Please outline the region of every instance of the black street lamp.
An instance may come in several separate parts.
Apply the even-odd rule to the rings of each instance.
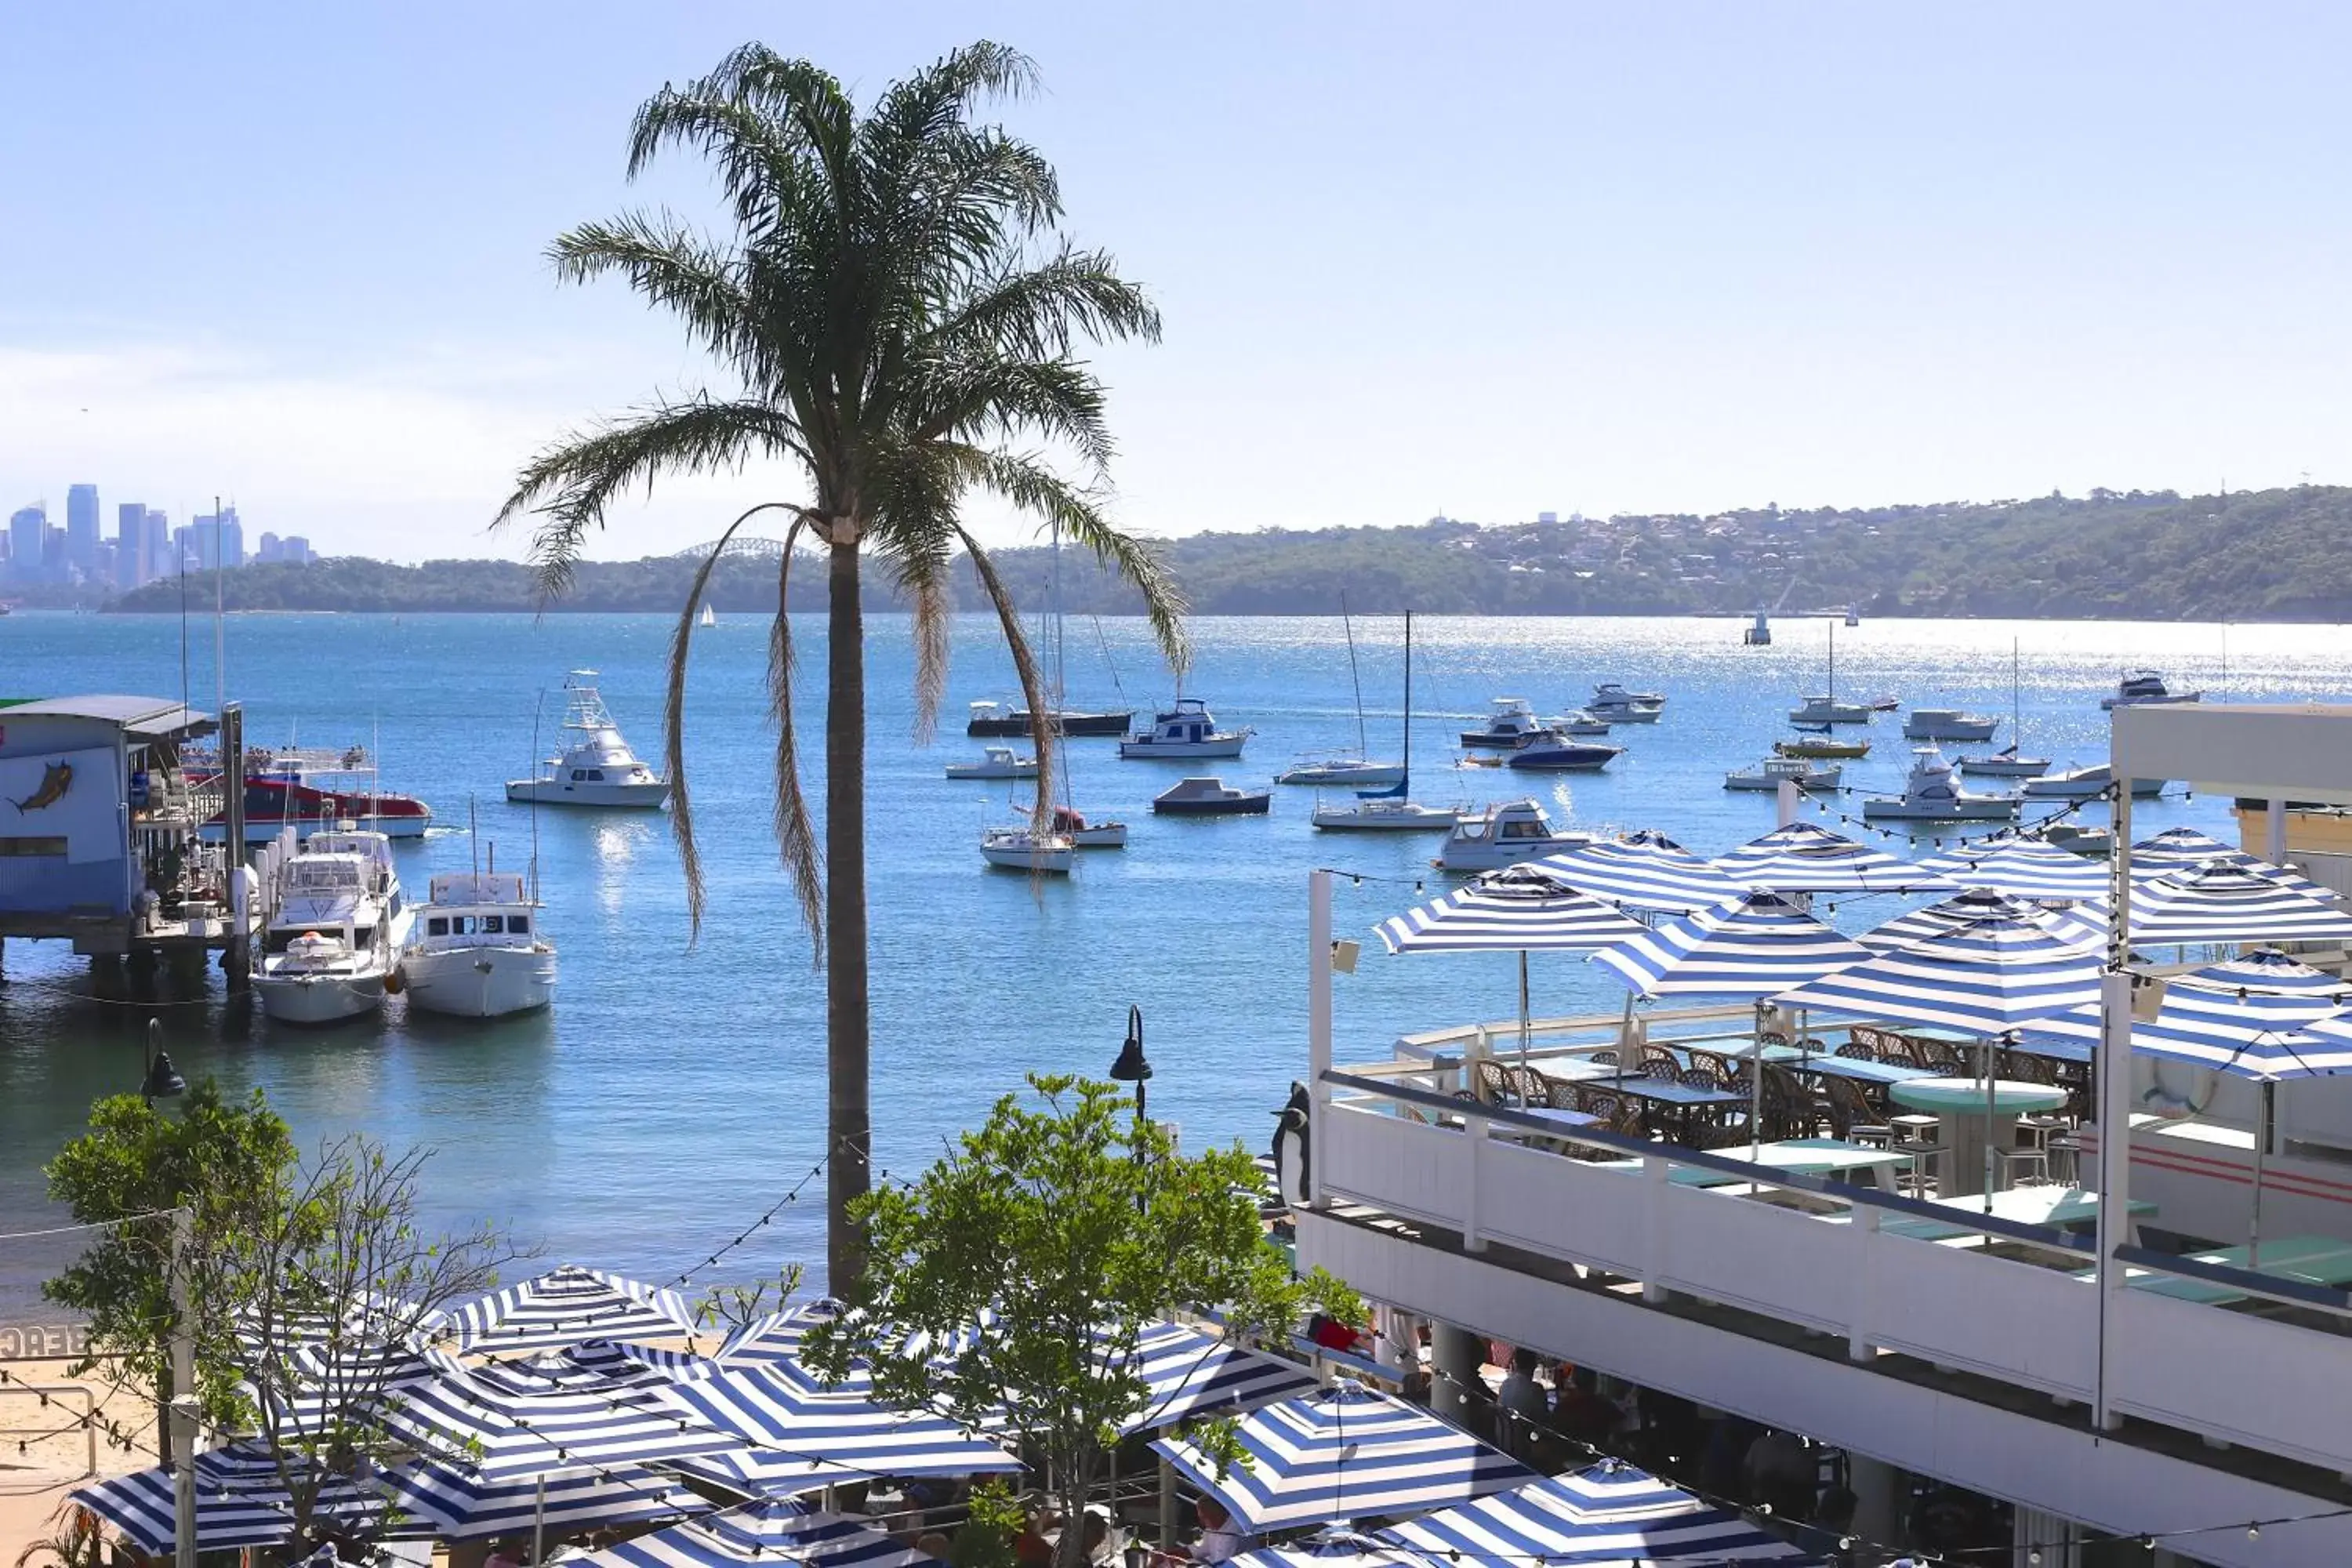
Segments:
[[[1134,1084],[1139,1136],[1135,1148],[1135,1160],[1139,1166],[1145,1159],[1145,1150],[1139,1135],[1140,1127],[1147,1124],[1147,1085],[1154,1071],[1144,1053],[1142,1020],[1139,1005],[1130,1005],[1129,1030],[1117,1060],[1108,1071],[1113,1081]],[[1138,1192],[1139,1207],[1144,1207],[1144,1194]]]
[[[151,1018],[147,1027],[145,1060],[141,1093],[145,1103],[152,1108],[156,1099],[176,1097],[185,1092],[187,1084],[162,1047],[163,1028],[159,1018]]]

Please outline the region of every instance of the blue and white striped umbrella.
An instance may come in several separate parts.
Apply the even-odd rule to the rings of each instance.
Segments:
[[[2352,1070],[2352,1029],[2342,1016],[2352,1005],[2352,983],[2268,949],[2171,978],[2154,1018],[2134,1022],[2131,1033],[2133,1049],[2244,1077],[2275,1079]],[[2101,1010],[2095,1003],[2032,1026],[2024,1041],[2030,1047],[2035,1033],[2095,1046],[2101,1037]]]
[[[2034,921],[1995,915],[1871,958],[1774,997],[1780,1006],[1895,1020],[1915,1026],[1951,1027],[1991,1037],[2095,1001],[2104,961],[2096,949],[2063,939]]]
[[[719,1369],[709,1360],[684,1352],[636,1345],[618,1345],[602,1340],[520,1358],[497,1360],[468,1369],[468,1375],[511,1396],[654,1385],[709,1374]]]
[[[1958,885],[1937,873],[1815,824],[1801,821],[1773,830],[1715,859],[1711,864],[1730,879],[1744,886],[1777,891],[1940,892],[1958,891]]]
[[[1738,898],[1743,887],[1664,834],[1643,829],[1617,839],[1597,839],[1577,849],[1534,863],[1580,891],[1623,908],[1682,914]]]
[[[1376,931],[1391,953],[1424,952],[1517,952],[1576,950],[1604,946],[1643,930],[1639,924],[1609,904],[1576,889],[1561,879],[1530,863],[1486,873],[1428,904],[1381,922]]]
[[[280,1545],[289,1540],[296,1525],[293,1500],[268,1450],[257,1443],[241,1441],[195,1456],[196,1542],[202,1551]],[[102,1480],[75,1490],[70,1497],[150,1555],[169,1555],[176,1535],[175,1477],[161,1466]],[[313,1522],[341,1521],[350,1525],[373,1522],[386,1506],[383,1493],[338,1475],[321,1484],[313,1507]],[[297,1474],[306,1461],[289,1460]]]
[[[703,1511],[712,1505],[672,1479],[637,1466],[570,1471],[527,1480],[488,1482],[463,1463],[415,1459],[383,1472],[383,1479],[396,1505],[407,1518],[395,1535],[468,1540],[530,1533],[537,1526],[555,1534],[593,1528],[641,1525]]]
[[[2130,906],[2130,931],[2134,942],[2155,944],[2299,941],[2344,941],[2352,938],[2352,917],[2331,894],[2293,873],[2266,872],[2252,865],[2210,861],[2135,887]]]
[[[1217,1463],[1181,1438],[1163,1438],[1151,1444],[1186,1479],[1223,1505],[1244,1531],[1258,1532],[1360,1517],[1414,1513],[1461,1502],[1536,1479],[1526,1466],[1420,1407],[1345,1379],[1318,1393],[1266,1406],[1239,1420],[1234,1430],[1245,1457],[1219,1475]]]
[[[2110,891],[2111,878],[2105,866],[2058,847],[2036,834],[2006,835],[1992,840],[1964,843],[1918,862],[1922,868],[1939,872],[1964,887],[1990,889],[2017,900],[2054,902],[2070,902],[2104,900]]]
[[[463,1351],[500,1352],[559,1348],[592,1340],[658,1339],[694,1334],[698,1329],[692,1309],[680,1294],[603,1271],[566,1264],[546,1274],[466,1302],[452,1311],[450,1324]]]
[[[757,1447],[775,1450],[777,1476],[787,1475],[792,1462],[811,1467],[821,1477],[846,1472],[870,1476],[917,1477],[1014,1471],[1020,1465],[997,1446],[938,1414],[895,1412],[852,1394],[814,1394],[773,1367],[744,1367],[676,1384],[667,1394],[690,1408],[699,1420]]]
[[[1591,960],[1612,972],[1632,991],[1644,996],[1700,994],[1743,997],[1766,996],[1869,957],[1867,951],[1774,892],[1758,891],[1635,933],[1617,944],[1594,952]]]
[[[1978,889],[1932,906],[1902,915],[1860,934],[1856,940],[1874,953],[1890,952],[1992,918],[2022,921],[2040,927],[2063,942],[2095,952],[2104,951],[2108,932],[2105,921],[2095,912],[2075,908],[2051,910],[2018,900],[1989,889]]]
[[[469,1374],[411,1386],[389,1402],[383,1417],[384,1429],[432,1459],[469,1460],[483,1479],[493,1482],[530,1478],[573,1468],[655,1463],[738,1447],[742,1437],[714,1426],[678,1398],[678,1391],[697,1384],[585,1387],[520,1394]]]
[[[2184,826],[2169,828],[2131,845],[2131,870],[2136,880],[2150,879],[2192,869],[2215,858],[2229,864],[2263,866],[2267,863],[2197,828]]]
[[[584,1568],[729,1568],[738,1564],[798,1564],[804,1568],[940,1568],[936,1560],[900,1544],[866,1520],[813,1510],[779,1500],[761,1500],[615,1545],[576,1560]]]
[[[1316,1376],[1297,1363],[1227,1342],[1216,1333],[1191,1325],[1164,1322],[1144,1328],[1137,1340],[1133,1370],[1148,1389],[1141,1409],[1120,1424],[1122,1434],[1160,1428],[1202,1415],[1245,1409],[1311,1392],[1318,1384]]]
[[[1612,1466],[1547,1479],[1377,1531],[1372,1539],[1450,1562],[1478,1562],[1513,1568],[1536,1560],[1562,1564],[1755,1562],[1795,1566],[1814,1562],[1793,1546],[1752,1526],[1738,1515],[1713,1507],[1630,1466]]]

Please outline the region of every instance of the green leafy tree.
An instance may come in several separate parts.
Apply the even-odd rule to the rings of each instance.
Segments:
[[[838,1381],[860,1360],[871,1365],[876,1398],[898,1408],[930,1407],[974,1427],[1001,1415],[1045,1462],[1065,1516],[1075,1520],[1107,1469],[1121,1425],[1146,1410],[1138,1345],[1139,1332],[1180,1311],[1218,1309],[1229,1336],[1244,1341],[1286,1335],[1310,1304],[1360,1318],[1361,1304],[1322,1270],[1302,1281],[1265,1236],[1255,1199],[1257,1168],[1239,1146],[1179,1158],[1163,1129],[1136,1118],[1132,1101],[1109,1084],[1033,1075],[1034,1105],[1006,1095],[985,1123],[908,1187],[876,1190],[856,1205],[872,1247],[866,1270],[841,1316],[811,1331],[804,1354],[818,1376]],[[1193,1435],[1213,1455],[1235,1456],[1230,1422],[1202,1422]],[[1080,1531],[1063,1533],[1058,1562],[1075,1568],[1084,1556]],[[963,1344],[943,1365],[936,1357],[941,1343]]]
[[[74,1373],[93,1373],[158,1404],[158,1453],[168,1453],[166,1406],[181,1391],[173,1387],[170,1347],[179,1321],[173,1301],[173,1210],[192,1211],[195,1237],[233,1232],[253,1225],[297,1154],[288,1129],[257,1090],[244,1103],[230,1101],[208,1078],[192,1087],[174,1112],[158,1109],[131,1095],[107,1097],[92,1105],[89,1131],[65,1146],[45,1169],[49,1195],[67,1205],[79,1223],[106,1225],[75,1264],[42,1286],[45,1298],[88,1316],[90,1355]],[[232,1340],[221,1303],[205,1300],[191,1280],[197,1388],[208,1421],[225,1425],[239,1413]]]
[[[1060,237],[1061,198],[1055,171],[1034,146],[972,117],[981,105],[1030,89],[1035,67],[1014,50],[985,41],[955,51],[886,89],[863,115],[841,82],[812,63],[747,44],[703,79],[657,92],[636,114],[627,160],[632,178],[666,148],[700,153],[717,174],[732,233],[715,239],[667,215],[633,214],[567,232],[551,247],[560,275],[574,281],[615,275],[677,320],[719,370],[719,384],[570,434],[524,466],[499,521],[536,513],[532,554],[546,589],[562,592],[612,499],[672,473],[735,471],[752,459],[787,464],[805,480],[805,498],[766,500],[734,520],[720,545],[761,510],[790,517],[777,574],[767,692],[777,728],[773,821],[781,852],[828,979],[828,1276],[836,1292],[853,1287],[863,1256],[850,1209],[868,1185],[868,996],[864,769],[866,741],[861,562],[870,552],[912,606],[919,734],[929,734],[947,677],[951,571],[960,554],[976,573],[1000,618],[1035,726],[1041,816],[1053,790],[1046,698],[1013,598],[961,520],[962,502],[975,489],[1038,517],[1135,583],[1170,660],[1182,664],[1181,602],[1155,550],[1111,527],[1101,507],[1112,447],[1103,384],[1078,353],[1086,342],[1158,337],[1159,313],[1108,256]],[[800,776],[787,596],[795,548],[805,540],[826,559],[825,831],[822,864]],[[673,820],[698,929],[704,897],[682,737],[689,639],[716,548],[688,591],[671,646],[666,736]],[[1048,450],[1076,462],[1075,480],[1047,458]]]

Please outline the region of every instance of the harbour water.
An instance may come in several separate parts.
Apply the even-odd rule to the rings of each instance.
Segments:
[[[145,1018],[159,1010],[180,1068],[266,1091],[306,1144],[347,1131],[437,1147],[425,1195],[439,1218],[492,1218],[563,1258],[667,1279],[690,1270],[812,1171],[824,1142],[824,992],[768,834],[771,737],[762,721],[766,623],[734,616],[700,633],[688,706],[690,774],[711,895],[699,941],[690,938],[677,856],[663,816],[541,811],[535,846],[563,977],[551,1014],[478,1026],[400,1015],[327,1030],[290,1030],[220,1000],[154,1010],[89,1002],[86,971],[60,944],[10,943],[0,1000],[0,1233],[53,1223],[38,1170],[100,1094],[136,1089]],[[1369,949],[1336,995],[1342,1056],[1377,1053],[1396,1033],[1511,1011],[1516,964],[1507,956],[1387,958],[1368,928],[1447,883],[1427,867],[1434,837],[1315,834],[1309,790],[1280,790],[1266,818],[1154,820],[1149,799],[1189,770],[1261,784],[1299,752],[1354,744],[1357,717],[1337,617],[1202,620],[1189,691],[1257,734],[1238,764],[1120,763],[1107,740],[1070,743],[1076,805],[1133,825],[1129,848],[1086,855],[1066,883],[985,870],[975,848],[983,824],[1009,819],[1007,785],[945,781],[942,764],[978,750],[961,732],[963,701],[1014,690],[991,618],[961,622],[948,710],[929,749],[912,743],[911,647],[902,618],[869,620],[869,818],[877,1164],[910,1173],[1029,1070],[1103,1072],[1116,1055],[1130,1002],[1145,1012],[1154,1114],[1179,1123],[1184,1143],[1263,1139],[1303,1058],[1306,872],[1340,868],[1338,924]],[[1710,854],[1772,826],[1772,798],[1723,791],[1724,772],[1764,755],[1800,697],[1823,689],[1827,623],[1782,618],[1770,648],[1742,647],[1737,621],[1416,619],[1414,798],[1436,805],[1538,795],[1557,819],[1588,828],[1654,826]],[[428,799],[438,825],[396,852],[410,889],[473,858],[467,802],[478,802],[482,852],[519,868],[534,853],[531,814],[503,801],[501,782],[530,768],[535,708],[551,751],[565,669],[589,665],[641,754],[656,757],[667,616],[232,616],[226,628],[227,692],[245,703],[251,743],[366,744],[383,759],[385,784]],[[2022,640],[2025,748],[2063,764],[2105,758],[2104,696],[2124,668],[2149,664],[2216,701],[2342,698],[2352,686],[2352,635],[2345,627],[1886,621],[1836,631],[1838,693],[2000,713],[2007,740],[2012,637]],[[23,614],[0,619],[0,693],[180,692],[183,629],[176,618]],[[1670,695],[1664,722],[1617,731],[1628,751],[1605,773],[1559,778],[1454,768],[1454,736],[1505,692],[1558,712],[1606,679]],[[1071,701],[1150,708],[1171,692],[1139,622],[1104,622],[1107,664],[1088,626],[1069,627]],[[1372,752],[1397,752],[1402,678],[1399,621],[1356,621]],[[725,1265],[732,1278],[821,1254],[821,1182]],[[1612,1007],[1622,993],[1585,963],[1562,957],[1535,965],[1539,1012]],[[1895,788],[1908,759],[1896,718],[1882,716],[1845,782],[1864,792]],[[57,1248],[0,1244],[0,1310],[17,1310]],[[2175,795],[2140,807],[2149,828],[2187,821],[2231,837],[2226,802]],[[821,725],[822,620],[803,625],[802,712]],[[214,706],[213,627],[198,622],[186,652],[194,704]],[[1849,900],[1835,918],[1859,927],[1896,912],[1891,900]]]

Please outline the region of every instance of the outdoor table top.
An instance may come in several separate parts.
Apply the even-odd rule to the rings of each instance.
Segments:
[[[1600,1124],[1602,1119],[1591,1114],[1561,1108],[1539,1107],[1514,1107],[1522,1114],[1565,1127],[1588,1127]]]
[[[2294,1282],[2337,1287],[2352,1285],[2352,1242],[2323,1236],[2291,1236],[2263,1242],[2258,1248],[2258,1260],[2249,1271]],[[2126,1276],[2129,1287],[2173,1298],[2207,1304],[2221,1304],[2245,1299],[2245,1293],[2224,1285],[2130,1268]],[[2249,1270],[2248,1247],[2233,1247],[2187,1254],[2194,1261]],[[2079,1279],[2095,1279],[2095,1268],[2077,1273]]]
[[[1930,1069],[1874,1060],[1814,1054],[1801,1062],[1791,1062],[1792,1070],[1808,1075],[1832,1076],[1886,1085],[1936,1077]]]
[[[2061,1226],[2095,1220],[2100,1197],[2095,1192],[2048,1184],[2011,1187],[1990,1194],[1990,1209],[1986,1209],[1986,1194],[1963,1194],[1935,1200],[1940,1205],[1958,1211],[1983,1213],[2019,1223]],[[2130,1199],[2126,1205],[2127,1213],[2143,1215],[2155,1214],[2158,1205],[2147,1199]]]
[[[1885,1149],[1850,1143],[1832,1139],[1801,1139],[1763,1143],[1751,1153],[1748,1148],[1731,1144],[1707,1152],[1716,1156],[1801,1174],[1825,1175],[1890,1167],[1905,1163],[1908,1157]],[[1679,1166],[1671,1171],[1667,1180],[1681,1185],[1710,1187],[1732,1185],[1744,1180],[1736,1174],[1696,1166]],[[1599,1163],[1608,1168],[1636,1169],[1643,1163],[1638,1158]]]
[[[2058,1109],[2065,1104],[2069,1094],[2062,1088],[2022,1080],[1987,1079],[1963,1077],[1921,1077],[1896,1081],[1888,1087],[1891,1099],[1916,1110],[1947,1113],[1991,1110],[1995,1115]]]
[[[1613,1070],[1606,1076],[1581,1079],[1598,1089],[1664,1104],[1685,1106],[1747,1104],[1749,1098],[1747,1094],[1726,1089],[1705,1089],[1673,1080],[1633,1075],[1620,1077]]]

